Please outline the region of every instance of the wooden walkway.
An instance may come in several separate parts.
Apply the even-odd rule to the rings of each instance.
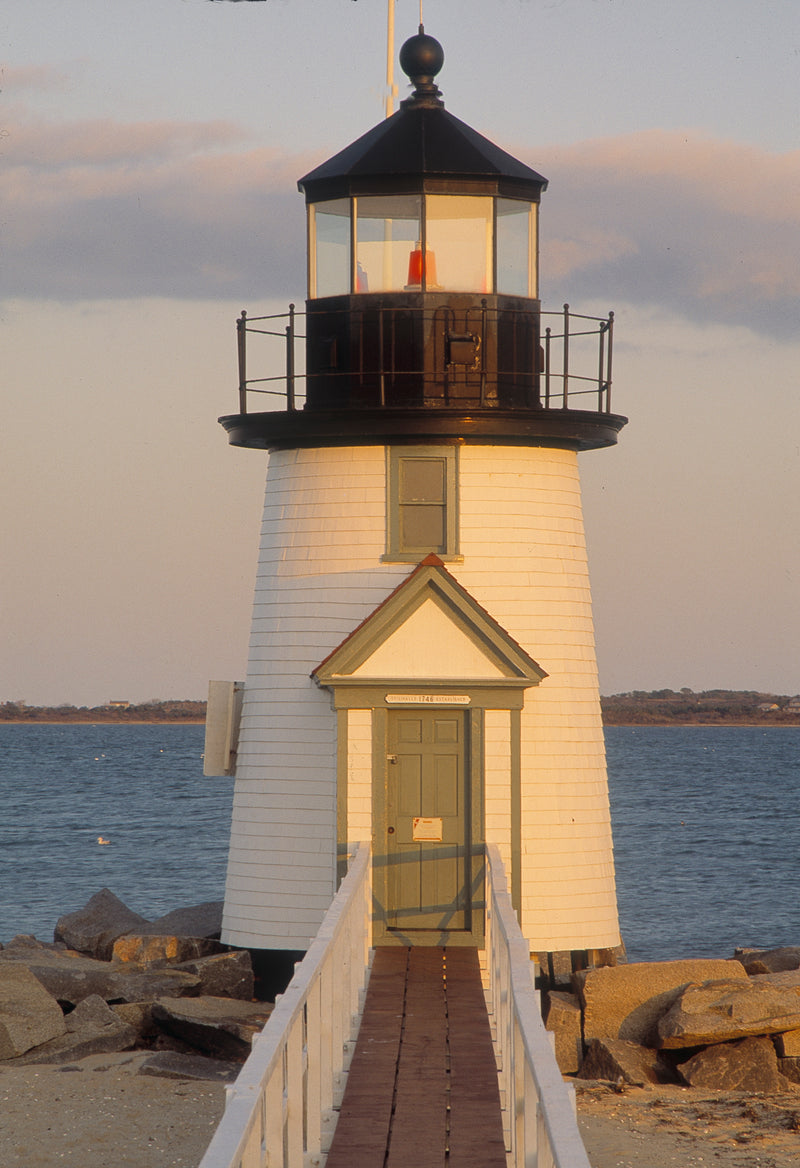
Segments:
[[[467,948],[378,948],[375,954],[363,1015],[339,1117],[326,1167],[330,1168],[506,1168],[497,1072],[476,950]]]

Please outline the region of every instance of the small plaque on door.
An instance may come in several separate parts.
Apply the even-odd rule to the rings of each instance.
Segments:
[[[442,828],[442,818],[428,817],[414,817],[412,821],[412,840],[416,842],[441,842],[443,837]]]

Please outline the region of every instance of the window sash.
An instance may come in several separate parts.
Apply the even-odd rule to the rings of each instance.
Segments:
[[[415,562],[432,552],[445,557],[455,557],[458,553],[457,490],[457,447],[391,447],[388,453],[387,480],[387,551],[385,559]]]

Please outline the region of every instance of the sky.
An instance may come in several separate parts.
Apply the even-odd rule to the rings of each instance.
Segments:
[[[208,679],[245,675],[266,455],[230,447],[216,418],[237,411],[235,317],[277,311],[304,299],[304,205],[295,180],[382,119],[386,88],[387,0],[8,0],[0,13],[0,374],[4,419],[0,473],[0,701],[81,705],[205,696]],[[448,110],[548,177],[540,218],[542,306],[616,315],[613,408],[631,419],[616,447],[580,456],[601,691],[728,688],[800,693],[800,6],[796,0],[671,0],[424,0],[424,25],[446,51],[439,82]],[[395,0],[396,52],[419,22],[419,0]]]

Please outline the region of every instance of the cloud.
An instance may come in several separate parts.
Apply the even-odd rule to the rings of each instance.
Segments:
[[[20,66],[4,65],[0,70],[0,88],[3,92],[14,91],[30,91],[37,92],[63,89],[66,83],[66,75],[60,70],[48,65],[34,65]]]
[[[558,287],[566,300],[581,296],[654,304],[698,321],[743,324],[776,335],[796,335],[800,313],[800,150],[776,155],[747,145],[679,132],[649,132],[543,150],[529,160],[551,178],[542,209],[542,270],[545,289]]]
[[[287,298],[301,295],[304,282],[304,208],[295,180],[322,159],[311,155],[288,155],[253,146],[231,123],[120,123],[107,119],[59,124],[24,122],[8,125],[0,187],[4,252],[2,295],[66,300],[129,296]],[[696,133],[649,132],[519,153],[551,179],[542,207],[542,287],[546,301],[650,304],[701,322],[746,324],[777,336],[796,334],[800,308],[800,151],[774,155],[745,144],[711,139]]]
[[[304,269],[303,204],[294,184],[304,161],[264,149],[248,149],[240,130],[226,123],[121,123],[101,120],[57,125],[25,123],[10,125],[4,151],[6,164],[0,176],[0,212],[5,240],[0,295],[63,300],[148,296],[188,298],[265,295],[274,290],[301,292]]]

